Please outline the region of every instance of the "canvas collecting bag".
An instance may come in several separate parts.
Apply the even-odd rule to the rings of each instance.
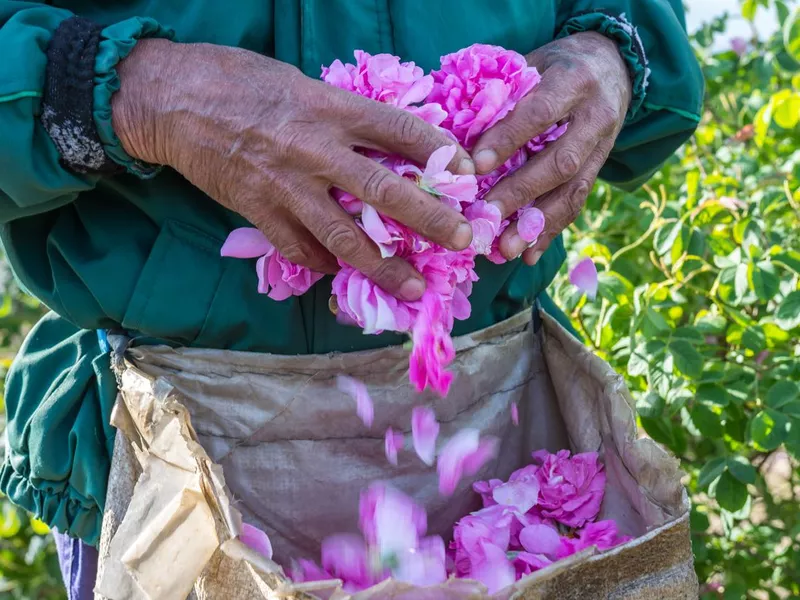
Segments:
[[[351,596],[330,582],[290,583],[276,564],[236,540],[243,521],[267,531],[279,563],[289,558],[318,558],[320,541],[330,534],[357,530],[359,492],[372,481],[382,480],[407,493],[428,510],[429,533],[446,537],[458,519],[480,506],[470,484],[477,479],[502,478],[529,462],[534,450],[598,451],[607,471],[607,488],[599,519],[615,519],[622,533],[635,539],[601,555],[592,548],[535,573],[491,597],[501,599],[696,599],[698,595],[690,542],[688,501],[677,460],[653,441],[637,437],[632,400],[621,376],[543,312],[534,315],[522,314],[490,328],[456,339],[455,381],[447,399],[415,393],[408,383],[408,352],[399,347],[349,354],[295,356],[159,347],[127,347],[128,340],[112,337],[120,392],[111,420],[118,429],[101,540],[97,597],[114,600],[253,599],[473,599],[490,597],[479,583],[459,579],[425,589],[390,580]],[[500,439],[499,454],[474,477],[462,479],[452,498],[439,496],[437,472],[409,452],[401,452],[397,468],[385,460],[383,432],[389,427],[409,435],[412,406],[432,405],[440,422],[442,441],[467,426]],[[369,430],[357,417],[353,400],[336,389],[335,378],[342,373],[365,382],[375,405],[375,422]],[[512,402],[519,404],[520,426],[514,426],[509,416]]]

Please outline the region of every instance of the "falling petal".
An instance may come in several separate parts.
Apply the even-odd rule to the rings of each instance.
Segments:
[[[545,217],[543,212],[539,208],[531,207],[522,210],[519,215],[517,225],[519,236],[525,241],[532,244],[537,241],[545,226]]]
[[[485,463],[495,455],[497,448],[497,440],[490,438],[480,439],[479,431],[475,429],[464,429],[455,434],[444,446],[439,456],[437,467],[439,475],[439,491],[444,496],[452,495],[462,477],[476,474],[481,469]]]
[[[337,377],[337,386],[339,390],[351,396],[356,402],[357,415],[368,428],[372,426],[374,415],[374,406],[364,383],[351,377],[341,375]]]
[[[397,455],[399,450],[403,448],[404,444],[404,438],[402,434],[398,432],[394,432],[390,426],[386,431],[385,436],[385,452],[387,459],[392,465],[397,466]]]
[[[231,232],[222,247],[220,252],[221,256],[247,259],[272,254],[274,247],[259,230],[255,228],[246,227],[236,229]]]
[[[513,425],[518,426],[519,424],[519,413],[518,404],[514,401],[511,406],[511,417]]]
[[[570,282],[587,295],[589,299],[594,300],[596,296],[598,288],[598,275],[596,267],[591,258],[585,258],[573,267],[569,274]]]
[[[413,409],[411,418],[412,436],[415,451],[421,460],[429,466],[433,465],[435,454],[436,441],[439,433],[440,427],[435,417],[434,411],[427,407],[418,406]]]
[[[258,528],[243,522],[241,532],[239,536],[240,541],[252,549],[258,552],[270,560],[273,554],[273,549],[271,543],[267,534]]]

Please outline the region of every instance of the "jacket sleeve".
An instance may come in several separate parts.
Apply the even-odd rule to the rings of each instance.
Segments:
[[[31,2],[0,0],[0,110],[0,223],[6,223],[19,218],[50,211],[73,201],[79,192],[92,188],[100,178],[119,170],[127,170],[146,177],[155,171],[151,166],[138,164],[123,151],[111,127],[111,95],[120,88],[115,66],[132,50],[137,40],[144,37],[168,37],[172,34],[150,18],[132,18],[103,28],[66,10]]]
[[[556,38],[586,31],[597,31],[617,41],[633,79],[633,97],[625,125],[601,174],[605,180],[626,189],[633,189],[644,183],[695,130],[700,120],[704,95],[704,82],[701,70],[686,34],[684,9],[681,0],[562,0],[559,10]]]

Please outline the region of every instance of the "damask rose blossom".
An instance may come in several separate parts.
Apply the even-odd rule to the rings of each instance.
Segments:
[[[534,459],[542,464],[535,473],[539,484],[539,496],[538,509],[543,517],[550,518],[570,527],[581,527],[596,518],[599,512],[605,489],[606,477],[603,466],[599,461],[597,452],[577,454],[571,457],[569,450],[562,450],[555,454],[550,454],[545,451],[534,453]]]

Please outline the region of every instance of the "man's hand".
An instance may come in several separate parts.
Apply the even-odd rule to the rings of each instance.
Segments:
[[[508,228],[501,239],[500,251],[509,260],[522,255],[527,264],[534,265],[556,236],[577,218],[623,124],[631,98],[631,80],[616,43],[599,34],[588,32],[559,39],[527,55],[528,62],[542,73],[542,81],[510,114],[482,136],[474,148],[473,155],[479,173],[488,173],[506,160],[529,140],[563,118],[570,120],[567,133],[531,160],[512,176],[501,181],[487,196],[487,200],[497,205],[505,219],[537,198],[536,206],[545,213],[546,228],[532,248],[518,236],[515,224]]]
[[[121,90],[113,97],[113,124],[124,149],[132,156],[146,162],[169,165],[218,202],[248,219],[290,260],[320,272],[336,272],[336,257],[358,269],[386,290],[405,300],[418,300],[425,288],[424,279],[401,258],[382,259],[378,248],[328,194],[331,187],[343,189],[438,244],[457,251],[469,246],[473,232],[465,218],[412,183],[353,150],[357,146],[401,155],[424,165],[433,150],[455,143],[433,127],[405,111],[351,94],[303,75],[294,67],[244,50],[204,44],[176,44],[163,40],[142,40],[120,66]],[[455,173],[474,173],[470,157],[460,146],[449,168]]]

